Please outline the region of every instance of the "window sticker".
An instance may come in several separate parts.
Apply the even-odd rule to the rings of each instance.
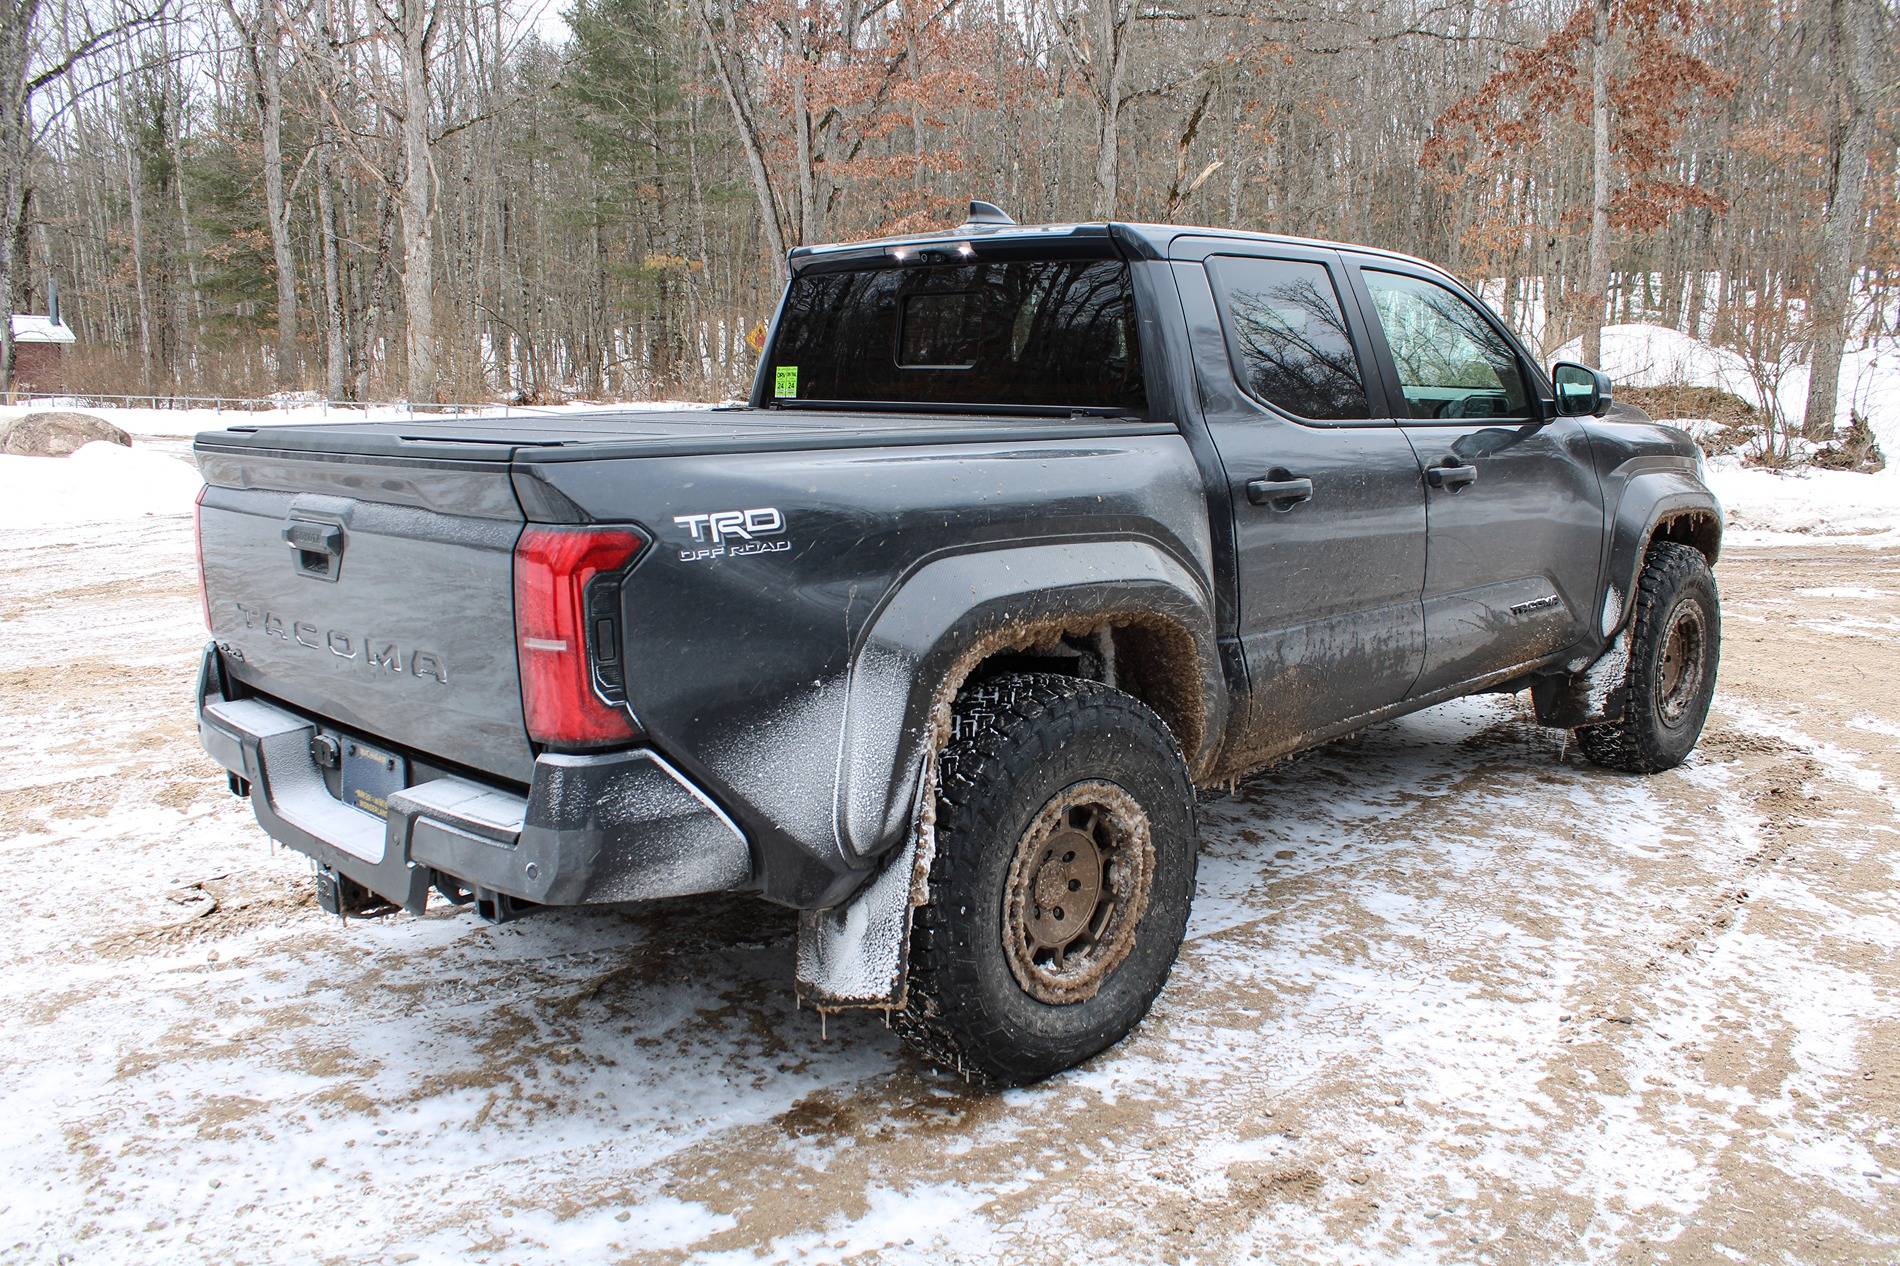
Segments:
[[[797,397],[799,371],[797,366],[780,365],[776,369],[775,398]]]

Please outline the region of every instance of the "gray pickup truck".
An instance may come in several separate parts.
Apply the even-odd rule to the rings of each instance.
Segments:
[[[1175,962],[1196,881],[1196,793],[1377,722],[1471,693],[1529,691],[1542,723],[1574,730],[1589,759],[1632,773],[1669,769],[1696,745],[1713,692],[1720,637],[1713,563],[1724,523],[1690,438],[1613,402],[1603,374],[1569,363],[1545,373],[1485,304],[1433,265],[1378,250],[1240,232],[1114,223],[1021,227],[983,203],[952,232],[797,250],[748,405],[685,411],[232,428],[198,435],[200,564],[210,636],[197,689],[200,736],[271,837],[313,858],[322,905],[341,914],[424,908],[432,894],[497,921],[544,907],[746,892],[798,910],[797,991],[817,1008],[881,1007],[924,1054],[986,1084],[1023,1083],[1075,1065],[1129,1033]]]

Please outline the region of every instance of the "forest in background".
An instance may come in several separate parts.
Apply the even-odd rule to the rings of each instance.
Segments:
[[[970,197],[994,200],[1023,222],[1104,218],[1205,224],[1358,241],[1428,257],[1472,281],[1545,351],[1614,321],[1653,320],[1775,365],[1814,359],[1812,398],[1830,400],[1842,341],[1892,333],[1900,260],[1900,65],[1892,0],[576,0],[551,22],[539,0],[7,0],[0,21],[0,296],[14,313],[43,311],[51,281],[78,340],[63,371],[75,391],[235,395],[295,389],[342,401],[706,397],[743,391],[793,245],[958,224]],[[0,322],[0,371],[13,362]]]

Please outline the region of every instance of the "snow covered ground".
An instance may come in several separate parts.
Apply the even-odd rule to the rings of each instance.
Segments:
[[[197,476],[163,440],[63,459],[0,458],[0,839],[14,905],[0,938],[0,1259],[24,1261],[943,1263],[1869,1261],[1900,1258],[1900,517],[1878,477],[1717,470],[1737,531],[1719,571],[1726,605],[1723,687],[1703,749],[1683,770],[1641,781],[1594,771],[1508,697],[1465,701],[1397,723],[1250,781],[1204,805],[1200,892],[1182,963],[1142,1031],[1086,1068],[1032,1089],[985,1097],[908,1059],[874,1016],[818,1020],[791,1005],[791,918],[742,899],[556,913],[490,929],[451,909],[341,926],[314,910],[306,862],[270,846],[195,743],[188,698],[200,642],[189,513]]]
[[[1728,612],[1722,696],[1701,753],[1683,770],[1643,781],[1592,770],[1507,698],[1442,707],[1299,761],[1204,804],[1200,890],[1182,963],[1139,1034],[1084,1068],[1032,1089],[986,1097],[908,1059],[874,1016],[819,1020],[790,1002],[792,919],[738,898],[550,914],[492,929],[450,909],[343,926],[314,909],[306,863],[269,845],[194,742],[188,699],[199,640],[188,515],[0,534],[0,845],[14,905],[0,935],[0,1259],[24,1262],[914,1263],[1876,1261],[1900,1254],[1900,551],[1838,546],[1731,552],[1721,571]]]
[[[202,431],[234,426],[397,421],[415,418],[435,420],[462,417],[544,417],[614,408],[651,409],[685,409],[706,407],[699,402],[655,401],[626,405],[581,402],[553,405],[503,405],[412,409],[404,404],[355,406],[293,402],[277,408],[260,401],[261,408],[211,407],[178,408],[95,406],[79,398],[37,400],[26,406],[0,407],[0,425],[24,413],[64,408],[107,418],[134,436],[152,439],[185,439]]]
[[[1728,514],[1730,543],[1798,545],[1822,538],[1870,544],[1900,544],[1900,456],[1889,456],[1886,470],[1873,474],[1811,469],[1775,471],[1744,465],[1739,457],[1730,453],[1710,460],[1710,482]],[[1883,446],[1883,452],[1900,455],[1900,449]]]
[[[1812,537],[1852,539],[1864,544],[1900,542],[1900,345],[1883,343],[1850,349],[1843,358],[1836,421],[1845,426],[1852,410],[1867,419],[1887,460],[1886,470],[1873,474],[1812,469],[1773,471],[1745,464],[1740,454],[1727,454],[1711,459],[1711,481],[1729,514],[1732,540],[1754,544],[1798,543]],[[1604,328],[1602,367],[1618,385],[1645,388],[1689,386],[1721,389],[1757,407],[1776,403],[1783,417],[1799,420],[1804,412],[1809,373],[1804,365],[1791,368],[1772,393],[1761,389],[1741,356],[1660,326],[1636,324]],[[1581,345],[1574,342],[1559,349],[1553,359],[1578,359]]]

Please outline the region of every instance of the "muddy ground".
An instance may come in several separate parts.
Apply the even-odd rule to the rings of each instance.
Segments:
[[[1847,545],[1733,549],[1718,571],[1729,611],[1720,698],[1702,752],[1684,769],[1646,781],[1593,770],[1510,698],[1463,702],[1374,730],[1205,804],[1201,890],[1188,946],[1154,1013],[1135,1037],[1083,1069],[1031,1090],[985,1096],[910,1060],[874,1016],[819,1021],[791,1004],[791,916],[742,899],[552,914],[493,929],[451,910],[342,927],[314,909],[306,862],[268,844],[194,742],[188,697],[199,634],[187,519],[10,535],[0,549],[0,850],[11,911],[0,932],[0,1259],[24,1261],[1228,1262],[1891,1261],[1900,1255],[1900,827],[1900,553]]]

